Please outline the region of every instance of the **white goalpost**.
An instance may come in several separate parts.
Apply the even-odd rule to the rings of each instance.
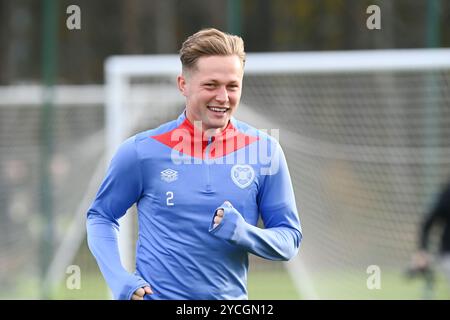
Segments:
[[[375,293],[366,287],[367,274],[366,270],[369,265],[376,265],[393,279],[406,264],[411,253],[415,249],[417,225],[442,183],[450,174],[450,49],[406,49],[363,51],[290,53],[247,53],[242,101],[235,117],[261,129],[279,129],[281,145],[285,151],[295,190],[304,236],[299,255],[285,266],[300,294],[304,299],[373,297]],[[105,64],[106,159],[110,159],[121,142],[134,133],[173,119],[185,105],[176,87],[176,76],[182,71],[178,55],[152,55],[146,56],[115,56],[108,58]],[[134,243],[136,236],[133,215],[128,214],[122,219],[119,243],[123,264],[130,272],[134,267]]]

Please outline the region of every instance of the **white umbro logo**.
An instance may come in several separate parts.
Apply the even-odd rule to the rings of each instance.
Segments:
[[[161,180],[165,181],[169,183],[174,181],[178,179],[178,172],[172,169],[166,169],[161,172]]]

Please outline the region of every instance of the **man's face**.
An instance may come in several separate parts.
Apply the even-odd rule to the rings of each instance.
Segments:
[[[236,110],[240,100],[242,89],[243,67],[238,56],[234,55],[228,56],[212,56],[202,57],[197,60],[196,68],[188,71],[178,77],[178,85],[181,92],[186,98],[186,110],[187,118],[193,123],[196,121],[202,121],[202,130],[216,129],[221,130],[226,127],[232,115]]]

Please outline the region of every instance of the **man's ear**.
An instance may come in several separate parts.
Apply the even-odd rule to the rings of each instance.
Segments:
[[[179,74],[177,78],[177,83],[179,91],[185,96],[187,95],[186,80],[185,76],[183,74]]]

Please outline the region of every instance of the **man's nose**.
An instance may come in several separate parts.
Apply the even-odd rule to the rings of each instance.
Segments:
[[[221,85],[218,89],[217,95],[216,96],[216,100],[221,103],[224,103],[228,101],[228,91],[227,93],[226,87],[222,86]]]

